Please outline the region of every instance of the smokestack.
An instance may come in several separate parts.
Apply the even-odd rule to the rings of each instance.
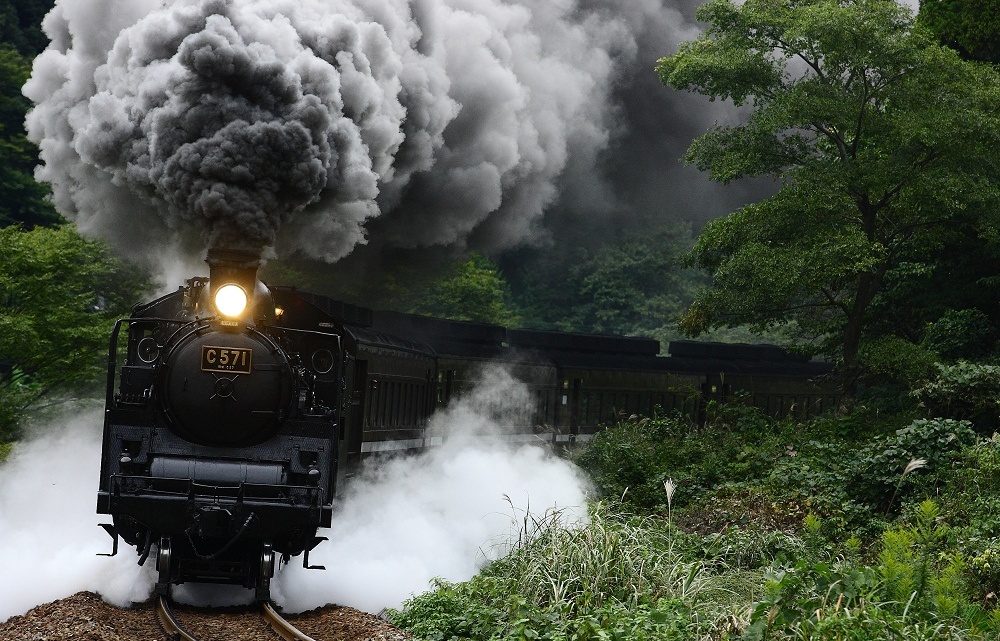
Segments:
[[[229,282],[238,284],[243,287],[248,293],[252,293],[257,280],[257,274],[260,263],[260,259],[255,252],[240,249],[218,248],[212,248],[207,251],[206,261],[210,269],[210,281],[214,290],[216,286]]]
[[[215,247],[208,250],[206,260],[210,269],[209,300],[215,300],[216,291],[224,285],[231,284],[238,285],[246,295],[249,309],[252,310],[252,319],[257,320],[269,318],[273,315],[273,303],[266,288],[258,282],[257,276],[260,260],[256,253],[248,250]]]

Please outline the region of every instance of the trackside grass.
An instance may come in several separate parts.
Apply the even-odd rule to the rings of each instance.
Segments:
[[[576,457],[605,493],[591,505],[587,522],[574,524],[558,512],[526,519],[507,545],[510,551],[464,584],[440,581],[390,615],[394,622],[424,640],[529,640],[571,641],[645,639],[851,640],[912,639],[986,640],[1000,638],[1000,497],[1000,438],[977,437],[964,421],[906,418],[888,429],[857,430],[829,422],[804,425],[769,421],[738,410],[729,425],[694,429],[667,419],[631,420],[610,428]],[[622,490],[614,470],[643,481],[642,491]]]

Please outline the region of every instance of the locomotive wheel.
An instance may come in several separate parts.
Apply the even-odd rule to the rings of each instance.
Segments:
[[[270,543],[264,543],[261,559],[260,572],[262,577],[270,578],[274,576],[275,563],[275,559],[272,546]]]
[[[158,578],[156,586],[156,591],[164,595],[168,594],[171,577],[172,551],[170,537],[162,537],[159,541],[155,568],[158,573]]]
[[[156,561],[156,570],[162,574],[165,572],[169,572],[169,568],[171,559],[171,546],[169,537],[162,537],[159,543]]]
[[[264,602],[270,600],[269,586],[271,577],[274,575],[275,563],[275,557],[271,543],[265,543],[262,550],[255,594],[255,600],[259,602]]]

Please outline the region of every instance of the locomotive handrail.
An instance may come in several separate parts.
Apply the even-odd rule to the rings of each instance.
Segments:
[[[116,377],[118,360],[117,346],[122,324],[127,324],[147,322],[152,323],[172,323],[181,325],[174,333],[181,330],[186,325],[203,319],[198,319],[186,321],[175,319],[152,317],[139,317],[131,316],[127,318],[119,318],[115,323],[109,340],[107,385],[106,394],[106,407],[112,407],[114,403],[114,389]]]
[[[122,323],[126,322],[129,319],[118,319],[112,331],[109,343],[107,383],[106,394],[106,407],[112,407],[114,399],[114,387],[117,369],[117,358],[118,360],[117,348],[118,338]]]

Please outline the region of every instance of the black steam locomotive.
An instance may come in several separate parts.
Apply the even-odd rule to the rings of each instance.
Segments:
[[[277,560],[302,554],[307,568],[309,552],[323,540],[316,531],[331,524],[334,497],[368,456],[415,451],[440,443],[441,437],[426,433],[429,416],[469,390],[486,364],[501,363],[530,390],[532,406],[509,425],[505,439],[558,444],[585,439],[621,415],[676,411],[698,420],[708,401],[730,399],[737,393],[769,414],[810,416],[838,403],[836,388],[824,381],[830,368],[767,346],[671,342],[669,357],[660,357],[657,340],[585,335],[514,329],[371,310],[290,288],[266,288],[257,278],[258,260],[239,251],[209,252],[210,278],[193,278],[176,292],[135,308],[131,317],[118,322],[111,338],[98,512],[112,516],[113,523],[103,525],[118,546],[119,537],[138,549],[141,564],[154,553],[160,594],[171,585],[190,581],[238,584],[254,590],[257,600],[266,600]]]

